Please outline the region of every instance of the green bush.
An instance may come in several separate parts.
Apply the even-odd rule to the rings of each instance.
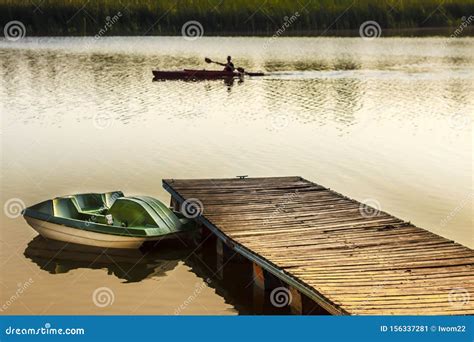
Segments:
[[[207,35],[218,34],[255,35],[271,35],[283,24],[285,16],[290,16],[298,10],[300,18],[284,32],[289,35],[308,34],[319,34],[326,30],[356,30],[366,20],[376,20],[383,29],[391,28],[395,29],[457,26],[461,21],[461,17],[474,14],[474,0],[456,1],[445,0],[440,7],[440,0],[362,0],[358,1],[348,0],[299,0],[258,0],[179,0],[175,1],[101,0],[90,1],[84,6],[84,0],[61,0],[23,1],[0,0],[0,25],[12,20],[19,20],[25,24],[29,35],[95,35],[105,25],[107,18],[122,13],[121,19],[108,30],[107,35],[179,35],[182,25],[189,20],[197,20],[202,24]]]

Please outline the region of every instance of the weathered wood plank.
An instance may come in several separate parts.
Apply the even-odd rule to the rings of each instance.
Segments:
[[[292,281],[303,290],[309,291],[310,297],[334,313],[361,314],[474,314],[473,301],[453,302],[450,294],[457,291],[472,297],[474,290],[474,252],[466,247],[399,219],[387,213],[375,210],[372,215],[363,215],[364,205],[322,186],[297,177],[269,177],[271,178],[164,180],[164,186],[180,204],[187,199],[197,199],[203,203],[203,223],[223,234],[227,242],[242,249],[261,262],[263,267],[275,271],[286,282]]]

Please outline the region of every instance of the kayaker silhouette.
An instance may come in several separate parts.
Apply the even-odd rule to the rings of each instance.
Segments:
[[[225,64],[224,71],[233,72],[235,69],[234,65],[231,60],[231,56],[227,56],[227,63]]]

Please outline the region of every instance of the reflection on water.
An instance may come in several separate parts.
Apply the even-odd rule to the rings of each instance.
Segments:
[[[468,246],[474,247],[472,232],[472,123],[474,110],[473,39],[411,38],[378,39],[369,42],[356,38],[279,38],[267,49],[262,49],[265,38],[204,38],[192,43],[177,37],[113,37],[98,40],[82,38],[28,38],[15,43],[0,40],[1,190],[2,203],[16,197],[28,205],[56,196],[74,193],[122,190],[128,195],[146,194],[167,202],[170,196],[161,187],[162,178],[230,177],[241,174],[256,176],[300,175],[358,200],[375,199],[384,211]],[[213,279],[183,314],[218,314],[259,313],[247,291],[231,291],[233,284],[246,288],[238,279],[230,277],[232,284],[222,284],[215,274],[214,261],[206,259],[206,250],[170,249],[147,254],[134,265],[135,254],[115,255],[112,263],[104,253],[96,253],[86,248],[66,249],[56,254],[54,244],[44,244],[21,218],[11,218],[4,213],[0,216],[1,260],[1,302],[5,302],[16,290],[17,284],[32,277],[35,283],[18,301],[8,307],[7,313],[152,314],[172,314],[205,278]],[[223,59],[230,53],[236,65],[248,71],[264,71],[267,76],[226,83],[222,80],[193,82],[172,81],[152,82],[151,70],[212,69],[203,58]],[[114,290],[116,301],[113,306],[98,310],[89,299],[93,290],[105,286]]]
[[[138,250],[124,250],[86,246],[45,239],[41,236],[37,236],[29,242],[24,252],[25,257],[31,260],[41,269],[53,275],[65,274],[75,270],[105,270],[108,276],[113,276],[123,281],[125,285],[159,277],[165,277],[178,266],[180,262],[185,265],[203,281],[196,282],[200,287],[202,283],[215,290],[216,294],[222,297],[241,314],[289,314],[289,307],[277,308],[271,305],[268,294],[264,295],[256,293],[252,285],[252,274],[251,263],[236,255],[226,262],[226,267],[222,268],[217,261],[215,239],[211,237],[196,245],[191,246],[178,240],[170,240],[162,241],[156,246],[144,246]],[[277,286],[284,286],[281,282]],[[261,296],[261,300],[254,299]]]
[[[94,269],[106,269],[108,274],[124,280],[128,283],[138,282],[148,278],[165,276],[167,272],[172,270],[177,266],[178,262],[188,256],[190,251],[189,248],[180,243],[166,245],[164,242],[160,243],[160,253],[144,252],[140,250],[126,250],[99,248],[88,246],[83,246],[51,240],[47,240],[40,236],[36,236],[28,245],[24,253],[25,257],[29,258],[42,269],[52,274],[59,274],[66,273],[70,271],[83,268]]]
[[[226,86],[229,92],[235,84],[240,84],[244,82],[244,78],[238,77],[239,78],[231,77],[225,77],[227,78],[212,80],[215,82],[221,82]],[[192,83],[205,81],[207,80],[191,79],[182,79],[181,82],[194,82]],[[166,80],[158,79],[154,78],[153,81],[156,82],[164,82],[169,81],[171,80]],[[179,81],[177,80],[172,80],[175,81]]]

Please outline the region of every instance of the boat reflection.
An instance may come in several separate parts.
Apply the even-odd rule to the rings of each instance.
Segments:
[[[165,276],[167,272],[173,270],[178,264],[182,260],[189,254],[188,248],[182,246],[181,242],[165,241],[160,242],[160,246],[159,251],[140,249],[142,250],[111,249],[79,245],[46,239],[40,236],[36,236],[28,245],[23,254],[35,263],[42,269],[52,274],[57,274],[66,273],[72,270],[84,268],[95,269],[107,269],[108,274],[124,280],[127,283],[139,282],[147,278]],[[180,243],[180,247],[175,245]]]
[[[107,269],[108,274],[124,280],[124,283],[135,283],[153,277],[164,277],[179,264],[184,264],[194,274],[210,287],[241,315],[263,314],[268,315],[284,315],[290,313],[290,307],[275,307],[271,302],[271,291],[262,292],[253,286],[252,263],[239,255],[233,254],[230,259],[223,264],[219,263],[216,253],[215,237],[211,237],[202,241],[197,245],[184,246],[182,242],[174,241],[162,241],[159,246],[146,246],[140,250],[110,249],[79,245],[46,239],[38,235],[30,242],[25,250],[24,255],[44,270],[52,274],[61,274],[78,269]],[[285,286],[276,278],[272,286],[277,287]],[[188,296],[187,291],[182,294]]]
[[[236,80],[236,79],[231,77],[229,78],[225,78],[223,81],[225,86],[227,86],[227,90],[230,91],[234,85]],[[244,78],[243,77],[239,77],[237,80],[237,84],[240,84],[244,82]]]
[[[237,84],[240,84],[244,82],[244,77],[225,77],[223,78],[214,80],[202,79],[196,79],[192,78],[186,79],[181,79],[178,81],[189,82],[207,82],[212,81],[221,80],[225,86],[227,86],[229,91],[232,87],[233,87],[237,80]],[[155,77],[151,80],[154,82],[166,82],[167,80],[160,79]]]

